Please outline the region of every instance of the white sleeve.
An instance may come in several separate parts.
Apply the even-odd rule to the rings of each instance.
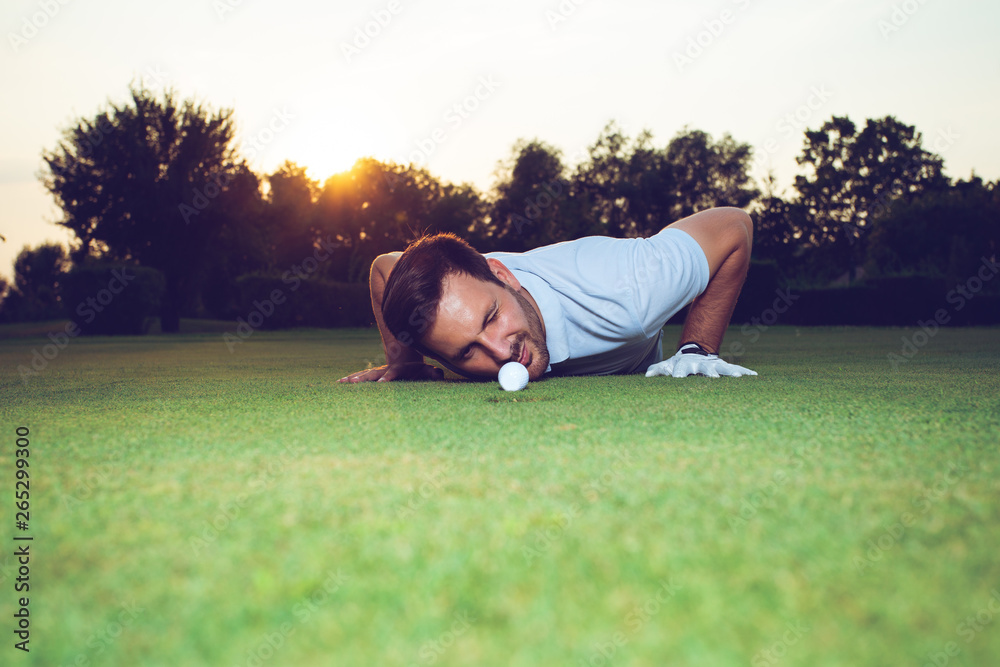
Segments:
[[[710,272],[707,258],[700,246],[689,234],[677,229],[665,229],[649,239],[639,239],[631,259],[633,282],[630,286],[635,307],[646,336],[654,336],[668,319],[703,292],[708,285]]]

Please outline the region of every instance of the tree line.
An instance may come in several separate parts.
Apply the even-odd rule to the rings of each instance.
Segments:
[[[891,116],[856,124],[847,117],[834,117],[804,134],[798,174],[790,191],[778,191],[773,176],[758,184],[751,176],[753,149],[727,134],[717,139],[703,131],[685,127],[661,147],[648,130],[630,137],[614,122],[604,127],[583,158],[569,165],[560,150],[538,139],[519,141],[498,165],[491,191],[442,181],[421,167],[361,158],[352,169],[318,183],[303,167],[287,161],[271,174],[256,174],[236,148],[233,110],[211,108],[168,91],[159,96],[134,86],[127,100],[75,121],[43,156],[42,181],[64,214],[60,223],[75,235],[71,249],[53,244],[24,249],[16,259],[13,285],[0,284],[0,319],[10,321],[62,317],[61,287],[69,270],[98,263],[145,267],[159,271],[164,279],[159,314],[163,331],[178,331],[180,316],[233,317],[240,277],[285,275],[323,247],[325,260],[302,278],[333,283],[364,283],[370,263],[378,254],[399,249],[424,233],[454,232],[482,251],[519,251],[587,235],[648,236],[675,220],[713,206],[746,208],[756,220],[754,262],[772,263],[785,283],[808,287],[881,276],[917,276],[957,280],[972,273],[982,257],[995,257],[1000,229],[1000,191],[973,174],[965,181],[945,177],[943,157],[926,148],[920,132]]]

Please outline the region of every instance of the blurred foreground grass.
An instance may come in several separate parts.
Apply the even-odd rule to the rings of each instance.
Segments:
[[[952,647],[951,665],[992,665],[1000,653],[1000,614],[1000,593],[1000,450],[1000,329],[942,330],[908,362],[894,369],[886,354],[899,351],[906,329],[771,328],[736,361],[761,372],[755,379],[585,377],[546,380],[509,395],[495,385],[464,382],[338,385],[335,379],[381,360],[377,331],[258,332],[230,352],[219,330],[173,336],[77,339],[25,382],[17,372],[48,340],[29,336],[0,340],[5,473],[2,539],[13,546],[13,444],[18,425],[31,431],[31,653],[5,649],[4,664],[61,665],[858,665],[923,664]],[[10,546],[0,558],[0,614],[13,630],[17,565]]]

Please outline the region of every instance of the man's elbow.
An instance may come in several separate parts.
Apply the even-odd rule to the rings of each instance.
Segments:
[[[384,253],[376,257],[371,266],[371,273],[373,276],[377,274],[385,281],[401,254],[400,252]]]
[[[753,239],[753,219],[746,211],[740,208],[732,207],[723,207],[729,217],[732,221],[731,225],[737,233],[736,236],[742,240],[747,253],[751,252]]]

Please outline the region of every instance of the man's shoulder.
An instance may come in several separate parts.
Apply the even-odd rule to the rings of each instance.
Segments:
[[[485,257],[498,259],[502,261],[503,257],[512,258],[540,259],[575,254],[603,246],[613,242],[623,240],[611,237],[601,236],[587,236],[580,238],[558,242],[538,247],[525,251],[519,252],[499,251],[484,253]]]
[[[485,256],[498,260],[517,275],[518,279],[525,283],[524,274],[529,274],[559,293],[605,295],[609,289],[615,289],[628,265],[626,246],[620,244],[623,239],[599,236],[590,236],[544,246],[522,253],[491,253]]]

